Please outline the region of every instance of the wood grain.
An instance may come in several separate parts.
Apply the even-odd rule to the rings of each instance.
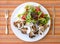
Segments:
[[[48,0],[37,0],[37,1],[36,0],[0,0],[0,44],[60,44],[60,1],[56,0],[55,2],[54,0],[50,0],[49,2]],[[55,15],[55,35],[52,35],[52,24],[51,25],[50,31],[48,32],[47,36],[44,37],[44,38],[36,42],[30,43],[29,42],[25,42],[19,39],[14,35],[13,31],[11,30],[10,21],[11,20],[11,15],[12,15],[12,13],[14,10],[18,5],[22,4],[22,3],[29,2],[29,1],[36,2],[42,4],[47,9],[52,19],[53,13],[54,11],[53,11],[53,7],[52,7],[54,5],[55,8],[55,13],[56,15]],[[7,10],[9,10],[9,19],[8,19],[8,22],[9,22],[8,24],[8,27],[9,27],[9,35],[7,35],[5,34],[5,27],[6,27],[5,10],[7,9]],[[52,23],[52,22],[51,22]]]

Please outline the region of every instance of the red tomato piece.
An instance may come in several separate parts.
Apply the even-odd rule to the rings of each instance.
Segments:
[[[26,16],[28,15],[23,15],[22,18],[24,20],[26,20]]]
[[[40,11],[40,8],[39,7],[35,7],[36,11],[36,12]]]

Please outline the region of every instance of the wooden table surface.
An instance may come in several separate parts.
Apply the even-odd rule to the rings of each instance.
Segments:
[[[16,43],[21,44],[60,44],[59,41],[60,43],[60,1],[58,1],[56,0],[57,1],[52,0],[54,1],[50,0],[51,1],[45,0],[46,1],[42,0],[0,0],[0,44],[18,44]],[[29,1],[40,3],[41,4],[48,10],[51,17],[51,19],[54,14],[53,8],[56,8],[55,9],[55,22],[54,20],[55,25],[54,23],[55,29],[54,27],[55,31],[55,35],[52,35],[52,23],[51,26],[50,31],[48,33],[44,38],[39,41],[31,43],[25,42],[17,38],[14,34],[11,29],[10,23],[10,19],[13,11],[17,6],[25,2],[31,2]],[[5,14],[5,10],[9,10],[9,14],[8,23],[9,31],[9,35],[6,35],[5,33],[6,23]],[[53,6],[54,6],[55,7],[53,7]]]

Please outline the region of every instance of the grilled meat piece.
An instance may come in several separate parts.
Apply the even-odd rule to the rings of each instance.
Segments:
[[[20,27],[20,28],[26,24],[26,21],[17,21],[15,22],[14,23],[15,27],[18,27],[18,23]]]
[[[35,31],[34,30],[34,34],[38,34],[39,30]]]
[[[15,27],[19,27],[18,26],[19,23],[20,27],[22,27],[22,23],[19,21],[15,21],[17,22],[14,22]]]
[[[27,28],[22,28],[21,31],[23,34],[27,34]]]
[[[35,37],[34,33],[31,31],[29,34],[30,39],[31,38]]]
[[[36,30],[36,26],[34,25],[33,24],[32,28],[35,32]]]
[[[39,26],[39,31],[40,29],[43,33],[44,29],[45,31],[44,27],[45,26]]]
[[[23,21],[23,25],[27,24],[26,23],[26,21]]]

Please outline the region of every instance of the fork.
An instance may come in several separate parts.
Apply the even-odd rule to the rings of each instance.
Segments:
[[[8,34],[8,10],[5,10],[5,12],[6,24],[5,34]]]
[[[54,30],[55,31],[54,29],[55,25],[54,27],[55,15],[55,8],[53,4],[53,14],[52,18],[53,22],[52,33],[53,36],[55,34]]]

